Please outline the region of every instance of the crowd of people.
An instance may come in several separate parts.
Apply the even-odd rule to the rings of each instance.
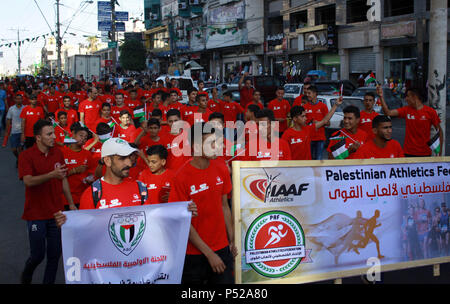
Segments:
[[[44,283],[54,283],[61,247],[59,229],[66,219],[61,210],[96,209],[180,201],[194,201],[188,208],[195,216],[192,222],[182,283],[219,282],[232,283],[233,257],[237,255],[230,206],[231,190],[231,165],[232,161],[287,160],[321,160],[326,149],[329,159],[417,157],[432,156],[432,151],[429,145],[431,126],[437,129],[442,144],[443,136],[436,111],[425,105],[421,93],[415,89],[407,89],[406,98],[407,106],[393,110],[388,108],[380,87],[377,91],[385,116],[374,111],[376,96],[368,92],[364,97],[364,111],[352,105],[345,107],[342,128],[326,138],[325,128],[343,100],[341,95],[330,109],[317,99],[317,89],[312,82],[304,85],[304,95],[299,96],[292,104],[283,98],[284,90],[281,86],[276,91],[276,98],[264,104],[261,100],[261,92],[253,88],[245,73],[239,82],[240,102],[234,102],[232,92],[212,89],[212,98],[201,87],[187,90],[188,103],[182,104],[182,91],[177,88],[177,81],[129,81],[120,88],[108,79],[90,82],[64,78],[9,80],[0,83],[0,92],[5,91],[6,126],[3,147],[8,143],[17,161],[19,177],[25,184],[25,206],[22,218],[27,221],[31,253],[21,277],[22,283],[31,283],[33,271],[48,254]],[[390,117],[397,117],[406,119],[406,130],[403,148],[392,136],[392,123]],[[148,194],[141,200],[134,199],[136,195],[141,196],[143,184]],[[239,123],[245,127],[237,130]]]

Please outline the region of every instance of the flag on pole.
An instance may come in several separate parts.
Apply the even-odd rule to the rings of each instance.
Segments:
[[[100,135],[98,136],[101,143],[103,143],[109,139],[113,136],[113,132],[108,133],[103,135]]]
[[[433,152],[437,155],[439,155],[441,148],[439,133],[436,133],[430,141],[428,141],[428,145]]]
[[[365,84],[366,86],[370,84],[375,82],[376,83],[375,75],[372,73],[370,73],[365,79]]]
[[[64,140],[64,144],[68,144],[75,143],[78,142],[74,139],[68,134],[66,134]]]
[[[144,107],[140,107],[136,108],[133,112],[134,118],[139,118],[139,122],[143,122],[141,121],[145,120],[145,111]]]
[[[337,159],[345,159],[349,156],[349,152],[347,148],[345,146],[345,139],[340,141],[339,142],[331,147],[331,151],[334,158]]]

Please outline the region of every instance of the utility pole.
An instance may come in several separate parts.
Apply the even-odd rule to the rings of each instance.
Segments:
[[[18,55],[17,53],[18,61],[18,74],[21,74],[21,57],[20,48],[21,44],[20,39],[20,31],[27,31],[23,29],[22,30],[18,28],[16,29],[10,28],[12,29],[8,29],[12,31],[17,31],[17,41],[18,51],[17,49]]]
[[[61,43],[60,26],[60,14],[59,12],[60,0],[56,0],[57,17],[57,21],[56,25],[57,33],[56,41],[57,47],[57,75],[60,76],[61,76],[61,47],[62,41]]]
[[[111,42],[113,42],[114,46],[112,49],[112,58],[111,56],[112,62],[112,66],[111,71],[114,75],[116,72],[117,53],[117,49],[115,44],[116,40],[116,26],[115,22],[116,18],[115,9],[116,0],[110,0],[111,6],[111,14],[112,18],[111,25]]]
[[[447,0],[431,0],[430,7],[430,15],[429,30],[430,34],[429,45],[429,57],[428,80],[428,101],[430,106],[435,109],[441,121],[440,125],[445,136],[446,132],[446,94],[447,64]],[[448,140],[444,138],[444,143],[441,143],[442,155],[445,155],[445,141]]]

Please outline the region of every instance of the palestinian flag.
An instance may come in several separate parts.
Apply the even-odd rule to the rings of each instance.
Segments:
[[[115,122],[111,120],[112,121],[108,122],[108,126],[111,128],[113,128],[116,123]]]
[[[365,79],[365,84],[366,86],[372,83],[376,82],[375,75],[372,73],[370,73]]]
[[[66,136],[65,134],[64,143],[65,144],[77,143],[76,142],[76,140],[71,137],[71,136],[67,134]]]
[[[144,117],[145,119],[145,111],[143,107],[141,108],[136,108],[133,112],[135,118],[139,118]]]
[[[439,155],[441,148],[439,133],[436,133],[431,140],[427,143],[431,150],[437,155]]]
[[[113,132],[108,133],[103,135],[100,135],[98,136],[101,143],[103,143],[109,139],[113,136]]]
[[[349,156],[349,152],[347,148],[345,146],[345,140],[341,140],[336,144],[331,147],[331,151],[334,158],[335,159],[345,159]]]

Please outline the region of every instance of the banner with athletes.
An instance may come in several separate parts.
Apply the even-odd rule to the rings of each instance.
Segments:
[[[442,158],[429,158],[417,160],[405,159],[389,160],[387,164],[379,160],[313,161],[257,162],[234,162],[233,167],[234,197],[235,223],[240,223],[235,228],[240,255],[237,260],[236,283],[251,283],[308,282],[366,274],[369,264],[378,261],[382,271],[450,261],[449,247],[445,243],[449,229],[450,185],[450,158]]]
[[[188,202],[174,203],[105,209],[69,211],[65,213],[68,221],[62,226],[62,237],[63,255],[66,284],[179,284],[181,280],[190,226],[191,214],[187,209]]]

